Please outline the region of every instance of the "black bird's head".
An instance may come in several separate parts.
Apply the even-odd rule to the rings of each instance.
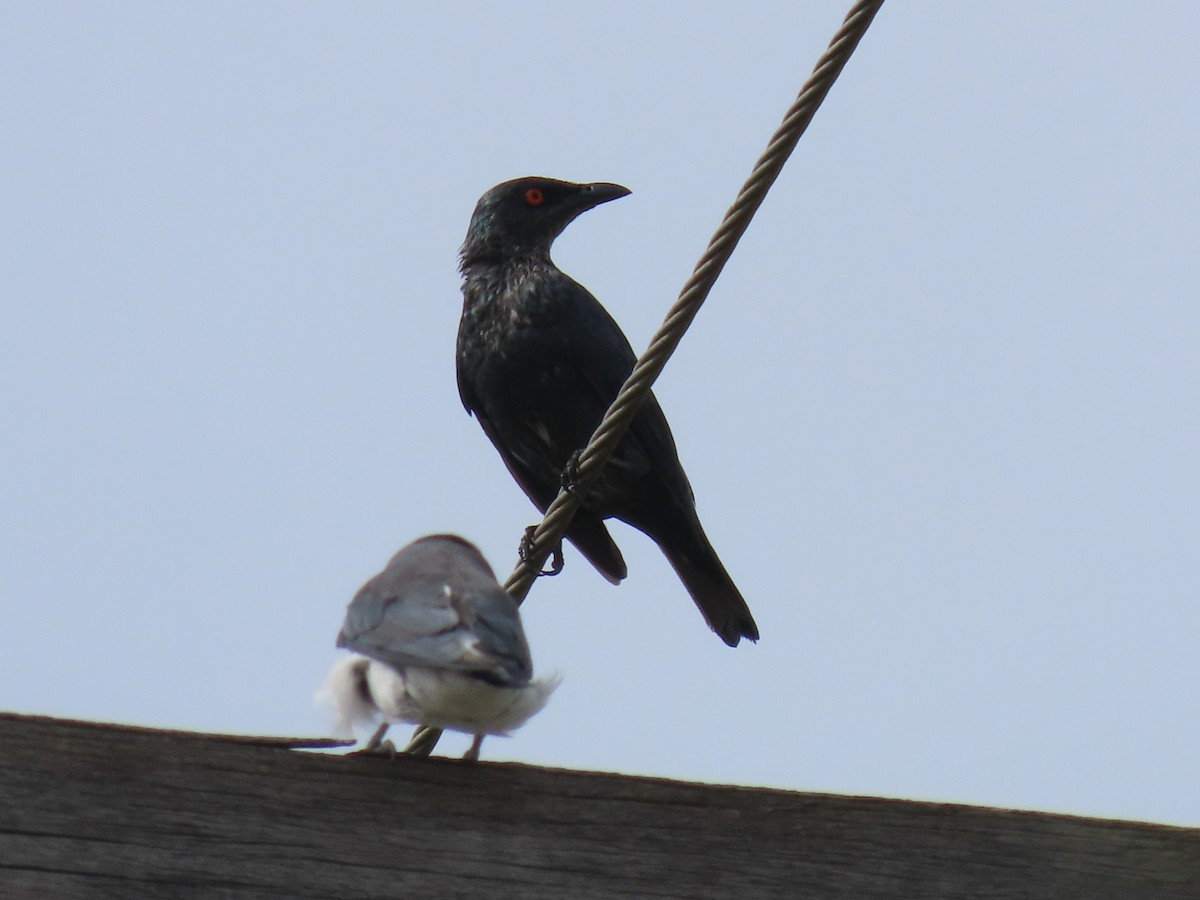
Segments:
[[[520,257],[548,255],[552,242],[578,215],[602,203],[628,195],[632,191],[620,185],[608,183],[579,184],[540,177],[526,177],[501,183],[485,193],[477,202],[461,252],[463,268],[475,262],[497,262]]]

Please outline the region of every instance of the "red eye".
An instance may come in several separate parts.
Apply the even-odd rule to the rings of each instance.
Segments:
[[[545,199],[542,190],[535,188],[528,188],[524,195],[525,202],[530,206],[536,207],[542,205]]]

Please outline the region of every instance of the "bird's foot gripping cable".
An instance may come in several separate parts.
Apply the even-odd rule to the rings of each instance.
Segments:
[[[550,568],[539,572],[538,576],[554,576],[560,574],[565,564],[562,548],[561,538],[552,552]],[[528,526],[525,530],[518,548],[519,559],[524,562],[531,556],[534,545],[534,536],[537,526]]]
[[[563,490],[575,496],[581,507],[587,508],[587,491],[588,485],[581,480],[580,471],[580,461],[583,450],[579,449],[572,453],[560,475],[560,484]]]

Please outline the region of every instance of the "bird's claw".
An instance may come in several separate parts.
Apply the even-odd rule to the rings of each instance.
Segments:
[[[518,554],[521,562],[527,562],[531,556],[535,542],[534,537],[537,527],[532,525],[525,528],[523,535],[518,548]]]
[[[536,526],[528,526],[525,530],[518,549],[519,558],[523,562],[528,562],[532,555],[535,542],[534,537],[536,530]],[[561,539],[551,553],[551,564],[549,569],[542,570],[537,573],[539,577],[558,575],[563,570],[565,562],[562,550],[562,544]]]
[[[565,565],[561,540],[560,540],[551,553],[551,562],[550,569],[539,572],[539,576],[555,576],[561,573]]]
[[[575,495],[579,499],[580,492],[579,463],[583,450],[576,450],[570,456],[560,475],[560,484],[563,490]]]
[[[580,463],[583,454],[583,450],[576,450],[570,456],[560,474],[560,485],[563,490],[575,498],[581,508],[595,512],[602,503],[601,498],[597,497],[594,490],[595,482],[595,476],[590,476],[585,480],[581,472]]]

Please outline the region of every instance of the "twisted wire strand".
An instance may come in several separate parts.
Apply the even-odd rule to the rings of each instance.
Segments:
[[[884,1],[860,0],[854,4],[790,108],[725,215],[671,309],[577,460],[577,483],[582,487],[598,475],[629,427],[656,380],[683,337],[775,180]],[[534,532],[526,556],[503,585],[520,604],[524,600],[551,552],[560,542],[580,503],[573,493],[564,489],[558,494]],[[429,755],[440,736],[442,730],[421,725],[403,752],[414,755]]]

